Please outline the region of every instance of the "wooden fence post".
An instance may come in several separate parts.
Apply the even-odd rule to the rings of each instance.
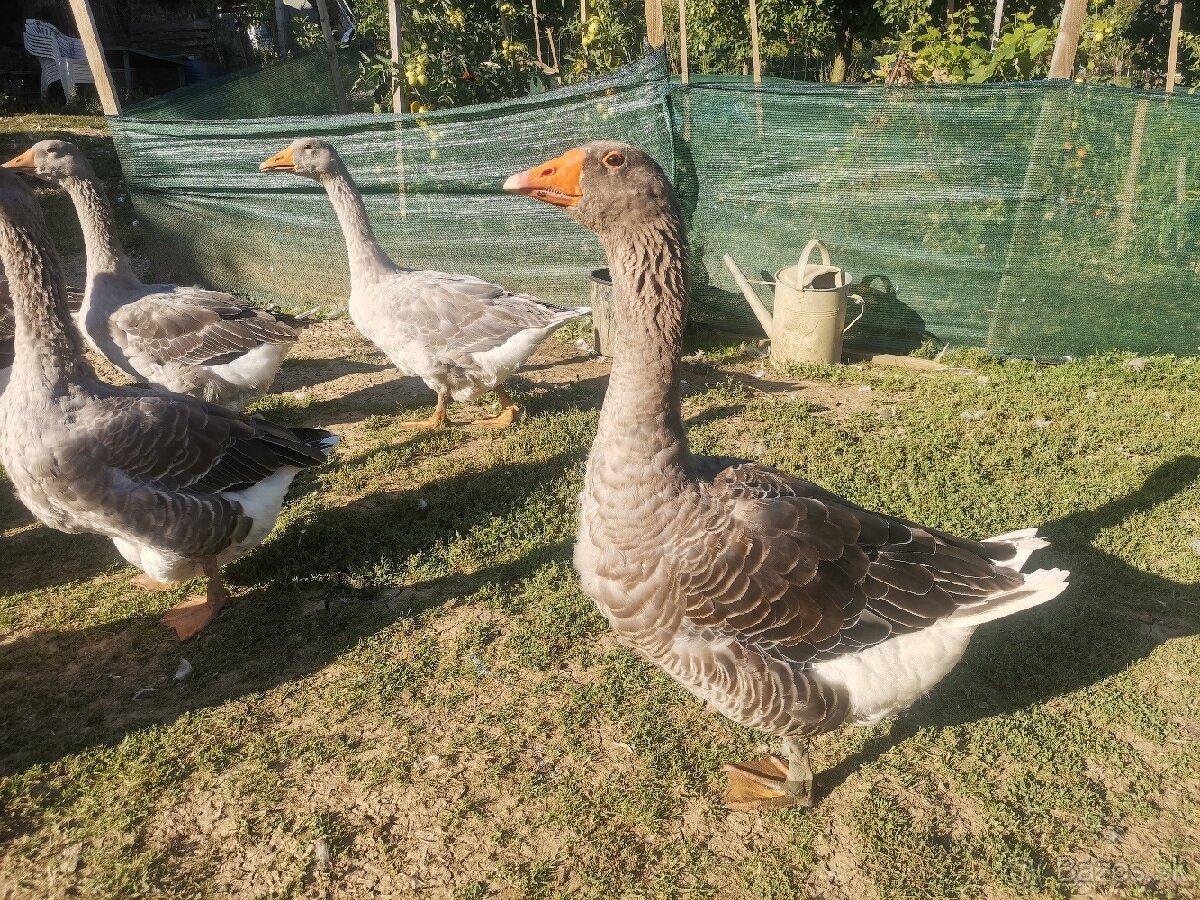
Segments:
[[[1073,79],[1080,36],[1087,7],[1087,0],[1065,0],[1060,20],[1060,30],[1055,44],[1048,78],[1053,79]]]
[[[680,32],[680,60],[681,82],[686,85],[689,81],[686,14],[685,7],[686,0],[678,0],[678,5]]]
[[[339,112],[345,114],[349,112],[349,105],[337,58],[337,43],[333,35],[330,22],[327,0],[316,0],[326,47],[327,56],[331,72]]]
[[[1001,31],[1005,0],[996,0],[992,32],[990,43],[990,48],[993,52],[998,45]]]
[[[645,0],[646,34],[649,45],[656,50],[663,48],[665,41],[665,27],[662,0]]]
[[[285,60],[288,54],[288,19],[283,0],[274,0],[276,31],[277,50],[279,62]]]
[[[103,112],[107,116],[121,115],[121,107],[96,29],[95,21],[88,0],[70,0],[70,4],[84,49],[87,62],[95,80],[95,86],[100,99]]]
[[[756,0],[749,0],[749,13],[750,19],[753,78],[754,84],[761,84],[761,68],[759,27]]]
[[[1174,91],[1178,65],[1178,48],[1182,9],[1182,0],[1175,0],[1173,7],[1169,50],[1165,90],[1168,94]]]
[[[405,80],[402,37],[403,25],[401,17],[402,13],[400,5],[401,0],[387,0],[389,19],[389,31],[391,60],[396,67],[398,73],[398,80],[392,98],[392,109],[394,113],[403,114],[408,112],[407,84]]]

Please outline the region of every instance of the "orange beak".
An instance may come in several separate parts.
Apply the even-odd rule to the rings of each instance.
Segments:
[[[584,150],[576,148],[568,151],[559,157],[508,178],[502,187],[505,191],[527,195],[539,200],[561,207],[576,207],[582,198],[581,177],[585,154]]]
[[[294,171],[294,160],[292,147],[288,146],[260,164],[259,170],[263,172],[274,171]]]
[[[28,171],[36,171],[36,162],[34,156],[33,149],[31,148],[2,164],[4,168],[9,168]]]

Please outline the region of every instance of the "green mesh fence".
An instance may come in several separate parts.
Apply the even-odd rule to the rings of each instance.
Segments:
[[[318,185],[293,175],[259,175],[256,164],[298,136],[322,136],[337,145],[361,189],[380,239],[400,264],[476,274],[562,304],[586,302],[589,270],[603,264],[598,242],[557,210],[500,192],[503,177],[592,139],[615,137],[651,151],[675,177],[692,235],[693,319],[746,332],[758,327],[720,258],[728,251],[751,278],[770,280],[812,236],[824,239],[870,305],[850,344],[904,352],[932,340],[1048,359],[1112,349],[1193,355],[1200,352],[1200,329],[1194,307],[1200,284],[1195,235],[1200,185],[1200,99],[1069,83],[929,87],[835,86],[772,80],[757,90],[742,80],[706,79],[684,86],[669,80],[664,58],[654,55],[596,81],[515,101],[414,116],[329,115],[334,103],[324,56],[314,55],[220,83],[189,88],[132,109],[111,123],[139,217],[154,237],[154,259],[171,274],[292,306],[343,301],[348,291],[344,246],[331,208]]]

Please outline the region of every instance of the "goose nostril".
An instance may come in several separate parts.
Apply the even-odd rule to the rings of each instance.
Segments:
[[[556,170],[554,167],[546,167],[539,173],[541,177],[549,177],[555,174]]]

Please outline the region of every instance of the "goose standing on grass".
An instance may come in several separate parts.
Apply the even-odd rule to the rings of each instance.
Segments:
[[[186,599],[162,619],[185,639],[205,626],[228,599],[219,567],[263,541],[277,519],[288,486],[299,469],[324,463],[338,438],[321,430],[280,427],[258,416],[249,417],[182,395],[146,388],[113,386],[100,381],[84,357],[80,340],[68,321],[62,272],[38,207],[30,191],[13,175],[0,171],[0,258],[9,277],[16,317],[16,355],[8,388],[0,398],[0,460],[21,501],[44,525],[69,533],[95,533],[110,537],[123,557],[146,574],[134,583],[153,590],[203,574],[208,578],[206,595]]]
[[[351,284],[349,311],[354,325],[404,373],[421,378],[437,395],[436,410],[429,420],[404,423],[405,427],[432,428],[447,425],[447,400],[468,401],[494,390],[502,406],[499,416],[478,423],[498,428],[513,424],[521,412],[502,385],[544,339],[567,322],[590,313],[588,308],[563,309],[549,306],[528,295],[512,293],[499,286],[474,277],[402,268],[392,261],[375,238],[361,196],[334,148],[324,141],[301,137],[260,165],[261,172],[285,171],[311,178],[323,185],[339,219],[347,245]]]
[[[586,470],[575,562],[584,586],[620,637],[692,692],[735,721],[782,738],[787,762],[777,757],[728,767],[727,805],[744,809],[812,804],[812,774],[808,764],[808,738],[846,723],[871,724],[905,708],[934,687],[958,663],[976,626],[1050,600],[1066,589],[1068,572],[1056,569],[1021,572],[1032,552],[1047,545],[1031,528],[976,543],[859,507],[811,483],[747,461],[690,455],[680,413],[679,364],[687,301],[684,227],[672,185],[647,153],[620,143],[591,143],[507,180],[504,189],[552,203],[601,237],[613,277],[617,333],[611,378]]]
[[[5,163],[4,167],[36,175],[64,187],[75,205],[85,239],[87,262],[87,281],[83,304],[77,314],[77,324],[91,347],[132,377],[169,390],[238,409],[245,402],[266,391],[298,336],[285,320],[241,303],[227,293],[169,284],[146,285],[135,275],[115,233],[113,212],[85,155],[72,143],[47,139]]]

